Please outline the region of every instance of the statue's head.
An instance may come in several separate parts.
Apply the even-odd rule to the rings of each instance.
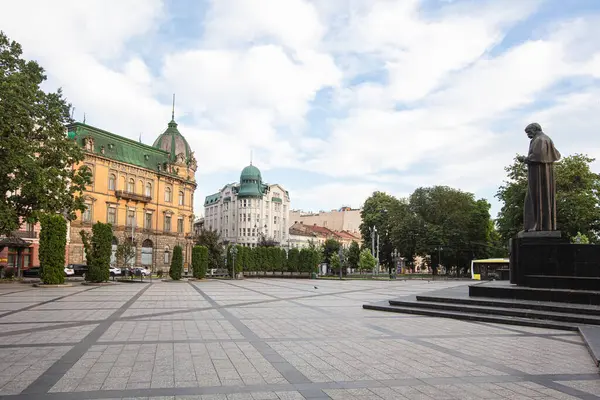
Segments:
[[[525,131],[527,135],[530,139],[534,137],[537,133],[542,132],[542,128],[541,128],[540,124],[536,123],[530,123],[525,129]]]

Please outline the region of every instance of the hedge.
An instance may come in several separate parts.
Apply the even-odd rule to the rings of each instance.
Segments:
[[[170,267],[169,272],[169,276],[174,280],[180,280],[182,276],[183,268],[183,263],[182,246],[176,245],[173,249],[173,253]]]
[[[64,284],[64,278],[65,252],[66,245],[67,225],[65,219],[59,215],[45,215],[40,219],[41,229],[39,243],[39,257],[41,269],[41,279],[44,284]]]
[[[113,238],[112,225],[98,222],[92,226],[92,233],[91,238],[85,230],[79,231],[84,244],[88,269],[85,275],[86,281],[93,282],[103,282],[108,280],[110,275],[109,271],[112,248],[112,240]]]
[[[192,262],[193,274],[194,278],[201,279],[205,277],[208,266],[208,248],[204,246],[194,246],[192,250]]]

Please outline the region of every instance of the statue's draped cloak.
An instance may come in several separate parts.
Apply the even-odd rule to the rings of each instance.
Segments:
[[[556,215],[555,180],[553,163],[559,160],[561,156],[554,146],[552,139],[540,131],[530,142],[529,153],[527,158],[528,162],[528,189],[525,200],[524,213],[524,231],[552,231],[557,230]]]

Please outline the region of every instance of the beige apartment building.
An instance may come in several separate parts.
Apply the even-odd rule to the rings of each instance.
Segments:
[[[352,209],[349,207],[343,207],[338,210],[334,210],[327,212],[321,211],[317,213],[309,213],[298,210],[291,210],[289,214],[289,227],[293,226],[296,223],[302,223],[306,225],[319,226],[324,227],[330,230],[339,232],[344,231],[354,233],[359,233],[360,226],[362,222],[361,213],[361,209]]]

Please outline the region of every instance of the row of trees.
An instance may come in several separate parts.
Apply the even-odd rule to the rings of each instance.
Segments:
[[[265,273],[269,272],[278,273],[288,272],[293,273],[308,273],[315,272],[317,267],[322,259],[322,253],[315,247],[301,249],[293,248],[288,251],[279,247],[269,246],[271,247],[260,246],[252,248],[239,245],[229,245],[226,250],[227,258],[227,269],[233,275],[244,271],[244,273],[252,272],[259,273]],[[235,265],[233,255],[235,252]]]
[[[495,256],[506,256],[506,249],[501,242],[489,214],[490,204],[484,199],[476,199],[473,194],[445,186],[417,188],[409,197],[399,199],[382,192],[376,192],[365,201],[361,214],[363,222],[360,228],[363,239],[363,248],[371,248],[372,241],[379,237],[379,253],[380,263],[389,267],[391,272],[393,265],[393,254],[396,249],[407,261],[410,268],[415,256],[431,255],[430,262],[434,274],[438,265],[450,265],[465,269],[469,266],[471,259]]]

